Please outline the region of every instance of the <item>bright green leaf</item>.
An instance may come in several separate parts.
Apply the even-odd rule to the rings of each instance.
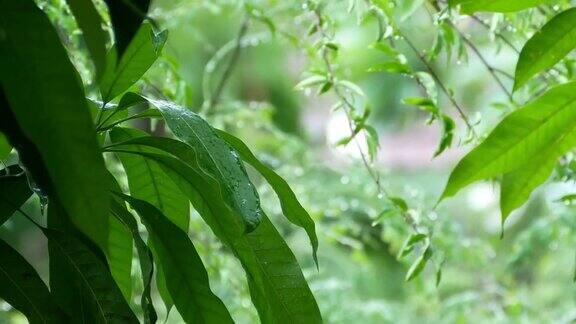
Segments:
[[[552,67],[561,60],[576,47],[576,8],[571,8],[557,15],[542,27],[525,45],[522,50],[516,67],[514,89],[517,90],[527,83],[534,76]]]
[[[107,67],[104,75],[100,83],[100,90],[103,102],[108,102],[124,92],[131,86],[139,80],[158,58],[165,43],[167,38],[167,30],[155,35],[152,26],[148,23],[144,23],[136,34],[117,64],[116,61],[115,51],[111,50],[108,55]]]
[[[449,4],[452,6],[461,5],[462,11],[467,14],[472,14],[476,12],[513,12],[535,7],[542,4],[552,3],[558,0],[449,0]]]
[[[531,161],[576,127],[576,81],[553,88],[537,99],[507,116],[490,134],[483,142],[464,157],[458,164],[451,174],[441,199],[452,196],[465,186],[479,180],[491,178],[514,170],[525,165],[527,161]]]

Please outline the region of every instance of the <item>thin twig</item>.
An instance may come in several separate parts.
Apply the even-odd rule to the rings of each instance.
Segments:
[[[214,114],[222,93],[233,71],[240,56],[242,47],[242,43],[243,39],[247,33],[250,22],[250,17],[247,13],[240,27],[238,34],[236,38],[236,44],[226,67],[221,78],[208,102],[208,104],[205,111],[206,115],[210,115]]]

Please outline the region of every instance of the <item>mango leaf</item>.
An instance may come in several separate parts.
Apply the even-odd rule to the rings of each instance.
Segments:
[[[222,139],[217,135],[216,130],[198,115],[189,110],[166,101],[155,100],[147,98],[150,104],[161,111],[167,124],[176,137],[193,148],[196,154],[202,169],[216,179],[220,184],[227,200],[231,202],[231,207],[236,209],[243,218],[248,232],[254,230],[258,225],[261,218],[261,211],[259,198],[255,188],[249,179],[241,160],[236,152]],[[181,144],[175,143],[164,148],[171,149],[179,148],[179,152],[183,152]],[[173,151],[169,153],[176,155]]]
[[[27,178],[23,170],[17,166],[11,166],[6,169],[0,170],[0,226],[13,215],[21,205],[22,205],[29,199],[32,194],[32,192],[29,186]]]
[[[224,131],[218,130],[218,135],[222,138],[239,153],[242,159],[253,167],[266,179],[278,196],[284,214],[287,219],[295,225],[302,227],[307,233],[311,243],[313,251],[313,258],[318,266],[317,256],[318,240],[315,230],[315,225],[313,220],[308,213],[299,202],[295,194],[290,187],[287,182],[270,168],[260,161],[250,150],[247,145],[238,138]]]
[[[116,41],[115,45],[118,52],[118,56],[122,57],[140,27],[142,22],[146,17],[150,2],[150,0],[105,0],[111,18],[114,35]]]
[[[261,321],[265,323],[284,321],[308,323],[321,323],[322,319],[316,302],[301,272],[296,259],[283,239],[265,215],[262,222],[255,231],[247,234],[241,220],[230,207],[223,203],[222,194],[218,180],[203,173],[193,149],[188,150],[189,158],[185,159],[186,163],[176,158],[162,154],[124,150],[120,145],[107,150],[141,155],[160,164],[165,171],[189,198],[198,212],[215,233],[234,253],[246,271],[252,298],[260,316]],[[132,139],[145,142],[151,138]],[[284,293],[289,289],[291,293]]]
[[[107,235],[108,184],[103,159],[99,151],[84,93],[78,75],[48,18],[31,0],[14,1],[0,0],[0,27],[3,37],[0,38],[0,83],[4,90],[10,109],[22,132],[19,137],[28,139],[37,148],[41,159],[32,163],[45,163],[46,173],[34,172],[34,178],[49,177],[54,187],[51,194],[57,196],[78,228],[101,246],[105,246]]]
[[[194,246],[185,232],[180,229],[166,218],[160,211],[152,205],[144,201],[136,199],[126,195],[121,195],[139,214],[149,233],[151,242],[154,247],[155,259],[162,264],[167,286],[176,307],[186,322],[193,323],[233,323],[231,316],[221,300],[211,291],[206,270]]]
[[[557,161],[560,157],[576,145],[576,130],[572,130],[542,152],[539,156],[534,159],[529,161],[523,166],[514,171],[505,174],[501,184],[500,205],[502,216],[502,224],[511,212],[515,209],[523,205],[528,199],[533,190],[547,180],[553,171]]]
[[[9,155],[12,150],[12,146],[11,145],[8,141],[7,139],[4,135],[0,133],[0,160],[5,160]]]
[[[558,1],[556,0],[449,0],[449,4],[452,6],[461,5],[461,9],[463,13],[470,14],[477,12],[513,12],[535,7],[542,4],[553,3]]]
[[[470,152],[460,161],[451,174],[441,199],[452,196],[465,186],[479,180],[491,178],[517,169],[524,166],[527,161],[533,160],[567,133],[576,127],[576,81],[553,88],[537,99],[507,116],[496,127],[484,141]]]
[[[78,25],[82,32],[84,40],[96,68],[96,72],[97,80],[104,72],[106,64],[106,46],[107,36],[102,27],[103,21],[92,0],[66,0],[73,14]]]
[[[130,229],[135,243],[141,269],[143,284],[143,290],[141,298],[141,306],[143,311],[144,323],[147,324],[156,323],[157,319],[157,315],[153,305],[151,293],[151,283],[153,279],[154,266],[153,261],[153,256],[151,251],[141,237],[138,229],[138,225],[132,214],[121,204],[113,199],[111,206],[112,213],[127,227]]]
[[[106,264],[87,247],[83,242],[71,235],[55,230],[42,228],[43,232],[47,238],[51,253],[50,260],[58,259],[61,263],[72,276],[67,278],[67,284],[77,291],[81,299],[73,301],[76,307],[73,311],[78,311],[81,318],[74,317],[78,320],[82,319],[87,322],[106,323],[118,322],[131,323],[138,323],[137,317],[133,313],[111,275]]]
[[[182,230],[187,231],[189,222],[190,212],[189,203],[187,197],[182,193],[177,185],[166,175],[162,169],[156,162],[147,160],[143,157],[136,155],[119,153],[118,156],[126,172],[131,195],[138,199],[147,201],[159,209],[174,223]],[[120,142],[127,141],[133,138],[148,136],[148,134],[142,131],[134,129],[117,127],[110,131],[110,137],[113,142]],[[145,147],[136,145],[131,148],[141,151],[151,151]]]
[[[152,26],[148,23],[144,23],[138,31],[121,57],[119,62],[116,64],[117,57],[115,51],[111,50],[108,55],[106,70],[100,82],[100,92],[102,96],[102,100],[106,103],[113,99],[124,92],[131,86],[139,80],[158,58],[165,43],[167,38],[167,30],[155,35]]]
[[[62,310],[58,307],[45,284],[30,264],[14,249],[1,239],[0,241],[0,254],[2,257],[0,264],[0,297],[25,315],[31,324],[40,323],[66,323],[70,320]]]
[[[555,16],[530,38],[521,51],[516,68],[515,77],[514,90],[518,90],[537,74],[550,68],[561,60],[576,47],[576,8],[571,8]]]

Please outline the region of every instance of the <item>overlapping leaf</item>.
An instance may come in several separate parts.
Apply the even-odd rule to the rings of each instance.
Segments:
[[[515,77],[514,90],[518,89],[524,85],[534,76],[550,68],[560,61],[571,51],[576,47],[576,8],[571,8],[557,15],[547,23],[535,34],[531,38],[525,45],[520,54],[516,68]]]
[[[308,235],[313,249],[314,260],[317,264],[317,257],[318,241],[315,230],[315,225],[313,220],[308,213],[302,206],[287,182],[270,168],[261,162],[240,139],[230,134],[223,131],[218,131],[218,135],[222,138],[239,153],[243,160],[252,166],[266,179],[278,196],[284,215],[294,224],[303,228]]]
[[[70,320],[64,312],[58,306],[44,283],[31,265],[15,250],[4,241],[0,240],[0,254],[2,257],[0,263],[0,297],[25,315],[31,324],[42,323],[47,324],[52,323],[54,324],[65,323]]]
[[[142,21],[146,18],[147,12],[150,4],[150,0],[105,0],[108,7],[116,42],[115,44],[119,56],[122,56],[125,51],[128,51],[127,48],[136,34],[141,25]]]
[[[32,0],[13,1],[9,0],[0,0],[0,27],[2,34],[0,41],[0,81],[11,110],[23,134],[38,150],[45,165],[47,174],[34,174],[35,178],[50,177],[56,194],[77,227],[101,246],[105,245],[107,234],[108,184],[103,160],[98,147],[81,82],[57,34],[46,15],[40,10]]]
[[[211,291],[206,270],[194,246],[185,232],[180,229],[166,218],[157,208],[147,202],[124,195],[122,197],[137,211],[146,227],[150,236],[151,243],[154,247],[155,259],[162,264],[167,287],[176,307],[186,322],[193,323],[234,323],[222,301]]]
[[[11,166],[6,169],[0,170],[0,226],[8,219],[9,219],[16,210],[29,199],[32,194],[32,192],[30,188],[25,174],[22,169],[17,166]]]
[[[108,102],[124,92],[144,75],[145,72],[149,69],[159,56],[167,38],[167,30],[155,35],[152,26],[148,23],[144,23],[140,28],[120,58],[116,65],[117,59],[116,52],[112,50],[108,54],[106,70],[100,82],[100,91],[104,102]]]
[[[264,214],[260,225],[252,233],[246,233],[242,220],[236,213],[234,209],[224,203],[220,184],[217,179],[205,173],[201,167],[195,152],[190,146],[181,146],[180,142],[167,139],[147,137],[134,139],[108,150],[114,151],[131,152],[155,161],[161,165],[165,171],[189,198],[196,209],[218,237],[230,247],[246,271],[253,301],[263,323],[284,322],[309,323],[318,323],[322,321],[318,307],[295,258],[287,245],[272,224]],[[131,149],[130,145],[147,145],[158,148],[164,146],[164,150],[177,155],[180,159],[164,154],[141,152]],[[187,147],[187,151],[178,153],[179,149]]]
[[[221,186],[225,198],[236,211],[243,217],[247,231],[252,231],[257,227],[261,217],[261,211],[259,198],[255,188],[249,179],[242,162],[235,151],[222,139],[217,135],[215,130],[204,120],[200,116],[189,110],[166,101],[147,99],[151,105],[159,109],[162,113],[168,125],[176,137],[193,148],[202,169],[216,179]],[[164,147],[171,150],[178,149],[180,153],[187,151],[178,143]],[[170,150],[170,154],[176,154]]]
[[[465,186],[479,180],[491,178],[517,169],[525,165],[527,161],[531,161],[535,159],[560,139],[576,127],[576,81],[553,88],[531,103],[507,116],[491,133],[483,142],[464,157],[452,172],[441,198],[452,196]]]

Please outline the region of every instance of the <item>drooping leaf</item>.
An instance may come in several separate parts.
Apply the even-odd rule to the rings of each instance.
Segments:
[[[127,48],[135,36],[143,21],[146,17],[150,2],[150,0],[105,0],[108,7],[114,33],[114,37],[116,41],[115,45],[118,52],[118,56],[122,56],[125,51],[128,51]]]
[[[101,246],[105,245],[106,237],[108,200],[107,196],[108,186],[103,159],[99,151],[90,116],[80,80],[57,34],[46,15],[30,0],[15,1],[0,0],[0,27],[3,37],[0,38],[0,82],[4,90],[9,106],[24,136],[35,145],[47,170],[47,174],[33,173],[36,178],[49,177],[54,187],[52,194],[56,194],[77,227]]]
[[[538,6],[538,5],[556,2],[558,0],[449,0],[449,4],[452,6],[461,5],[462,13],[471,14],[477,12],[514,12]]]
[[[32,194],[32,192],[29,186],[27,178],[23,170],[17,166],[11,166],[6,169],[0,170],[0,226],[13,215],[16,210],[28,200]]]
[[[133,313],[111,275],[106,264],[98,257],[81,241],[68,234],[52,229],[42,229],[48,240],[51,251],[50,260],[57,259],[71,276],[67,278],[67,284],[75,290],[78,295],[79,299],[73,301],[74,305],[75,319],[95,323],[138,323],[137,318]]]
[[[149,203],[122,194],[122,197],[137,211],[146,227],[150,236],[150,240],[154,247],[155,259],[161,263],[168,289],[176,307],[186,322],[193,323],[234,323],[231,317],[221,300],[211,291],[206,270],[194,246],[185,232],[180,229],[166,218],[159,210]]]
[[[138,229],[138,225],[132,214],[121,204],[113,199],[111,205],[111,209],[114,215],[124,224],[129,228],[133,236],[139,259],[141,269],[143,284],[143,290],[141,298],[141,305],[144,316],[144,323],[147,324],[156,323],[157,319],[157,315],[153,305],[151,293],[151,285],[153,278],[154,269],[153,256],[151,251],[141,237]]]
[[[252,233],[246,233],[242,222],[230,207],[223,203],[222,194],[219,183],[212,177],[206,177],[201,168],[196,158],[188,158],[185,163],[179,159],[162,154],[144,152],[130,151],[128,144],[125,151],[122,146],[114,147],[110,151],[120,150],[126,153],[138,154],[159,163],[165,171],[189,198],[196,209],[218,237],[231,248],[235,255],[240,261],[247,274],[252,299],[263,323],[279,322],[283,321],[301,323],[321,323],[322,321],[318,307],[294,256],[285,242],[269,220],[264,214],[263,222]],[[194,151],[189,154],[193,157]]]
[[[534,76],[550,68],[560,61],[571,51],[576,47],[576,8],[571,8],[555,16],[530,38],[521,51],[516,68],[515,76],[514,91],[520,88],[524,85]]]
[[[239,153],[242,159],[253,167],[266,179],[278,196],[283,212],[287,219],[294,224],[303,228],[308,235],[312,246],[314,259],[317,265],[317,257],[318,241],[315,230],[315,225],[313,220],[308,213],[302,206],[294,193],[286,181],[276,173],[272,169],[261,162],[240,139],[226,132],[219,130],[218,135],[222,138]]]
[[[42,323],[52,323],[56,324],[69,322],[69,319],[66,315],[55,302],[48,289],[42,280],[31,265],[15,250],[4,241],[0,239],[0,254],[2,257],[0,263],[0,297],[25,315],[31,324]]]
[[[562,137],[576,127],[576,81],[553,88],[537,99],[503,119],[483,142],[475,148],[460,161],[451,174],[441,199],[452,196],[465,186],[479,180],[491,178],[514,170],[525,165],[527,161],[533,160]]]
[[[424,269],[426,265],[432,256],[432,249],[428,246],[427,246],[422,253],[413,263],[406,274],[405,281],[410,281],[418,276]]]
[[[173,222],[182,230],[187,231],[189,222],[190,212],[189,203],[187,197],[183,194],[175,183],[168,177],[157,163],[138,155],[118,153],[127,175],[131,195],[138,199],[147,201],[159,209]],[[117,127],[110,131],[110,137],[113,142],[120,142],[127,141],[134,138],[148,136],[145,132],[134,129],[124,128]],[[132,148],[142,151],[147,151],[147,147],[134,145]]]
[[[109,51],[106,70],[100,82],[100,91],[103,102],[108,102],[124,92],[144,75],[144,74],[158,58],[165,43],[167,38],[167,30],[155,35],[152,26],[148,23],[144,23],[138,31],[128,46],[125,52],[120,58],[119,62],[116,64],[117,57],[115,51]]]
[[[107,36],[102,27],[103,21],[92,0],[66,0],[73,14],[78,25],[82,32],[84,40],[96,68],[96,73],[97,79],[103,74],[106,64],[106,46]]]
[[[86,322],[106,323],[118,321],[133,323],[137,320],[114,277],[107,259],[106,250],[98,247],[74,227],[65,211],[57,201],[51,201],[48,207],[47,221],[48,229],[41,228],[48,239],[48,244],[50,272],[50,289],[60,305],[72,318]],[[113,219],[121,224],[119,220]],[[115,217],[110,213],[110,217]]]
[[[532,191],[548,179],[552,173],[558,159],[564,154],[576,145],[576,130],[572,130],[563,136],[555,143],[554,143],[535,158],[526,162],[526,164],[514,171],[505,174],[502,180],[500,196],[500,205],[502,216],[502,222],[504,222],[510,213],[515,209],[523,205],[528,199]]]
[[[453,137],[454,137],[455,123],[452,118],[442,113],[441,119],[442,123],[442,136],[439,144],[433,156],[436,157],[439,155],[452,145]]]
[[[231,201],[231,207],[237,210],[244,220],[247,231],[252,231],[257,227],[261,218],[261,211],[259,198],[255,188],[249,179],[242,162],[235,151],[222,139],[218,136],[214,128],[198,115],[189,110],[166,101],[148,99],[149,103],[161,111],[167,124],[176,137],[193,148],[196,154],[201,167],[220,183],[228,201]],[[167,148],[174,149],[182,145],[175,144]]]

